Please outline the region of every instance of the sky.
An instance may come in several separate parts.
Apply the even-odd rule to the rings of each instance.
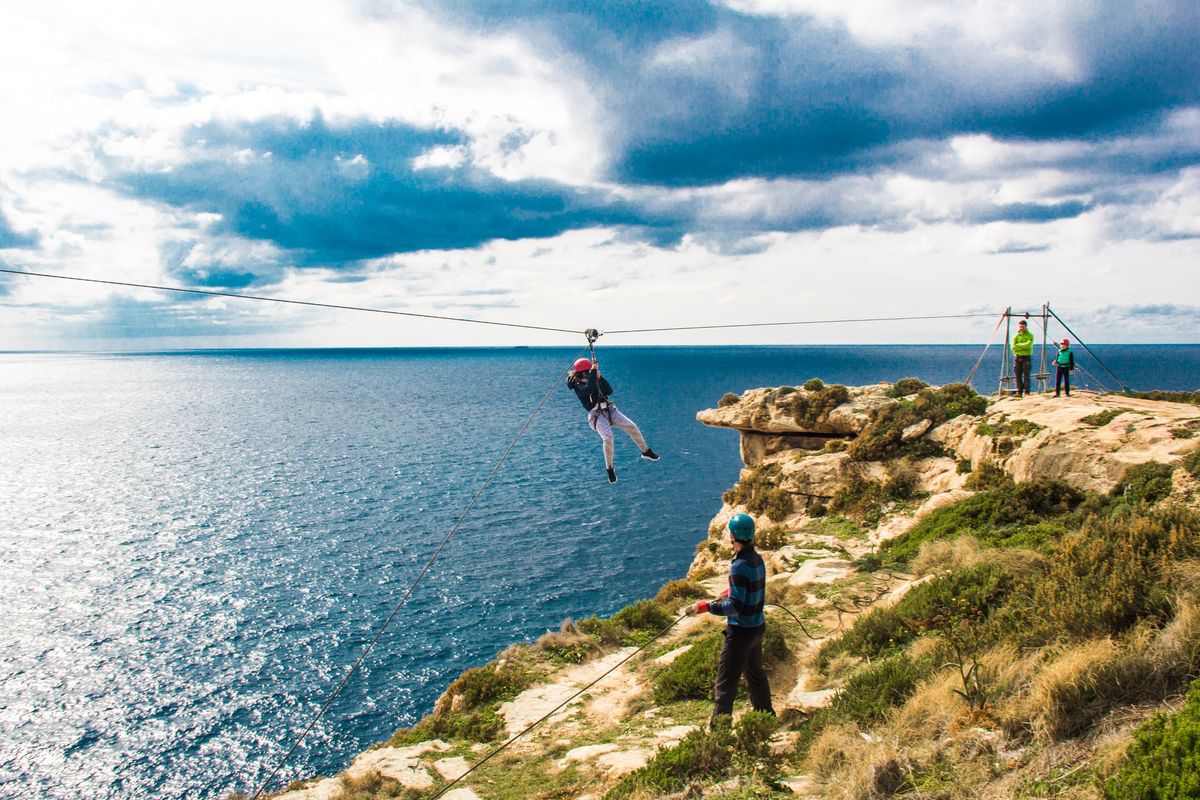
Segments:
[[[88,3],[14,0],[0,8],[0,264],[3,268],[548,326],[580,331],[859,317],[982,314],[980,318],[614,335],[603,344],[985,342],[1003,308],[1035,309],[1048,300],[1078,334],[1094,342],[1200,342],[1200,5],[1194,1],[989,3],[954,0],[756,0],[624,2],[229,0]],[[577,344],[583,336],[183,295],[0,274],[0,349],[153,349],[237,347]]]

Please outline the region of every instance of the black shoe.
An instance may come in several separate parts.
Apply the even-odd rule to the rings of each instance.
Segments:
[[[608,466],[607,471],[608,481],[611,483],[617,483],[617,477],[614,468]]]
[[[642,452],[642,458],[647,460],[654,461],[660,460],[660,456],[651,449],[647,448],[646,450]]]

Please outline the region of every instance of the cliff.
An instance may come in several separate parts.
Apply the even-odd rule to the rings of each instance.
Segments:
[[[932,388],[908,378],[900,383],[848,388],[821,384],[749,390],[697,415],[703,424],[738,430],[745,467],[710,526],[687,576],[608,620],[569,621],[534,644],[513,646],[484,668],[470,670],[448,688],[431,717],[356,759],[343,776],[300,783],[278,796],[287,800],[427,796],[602,674],[615,671],[445,794],[446,798],[815,797],[1099,796],[1135,763],[1123,755],[1135,729],[1156,711],[1178,707],[1189,680],[1200,672],[1200,516],[1197,512],[1200,408],[1190,404],[1094,395],[987,400],[960,386]],[[686,618],[659,639],[652,639],[692,599],[714,595],[725,585],[723,524],[741,510],[758,521],[757,545],[768,564],[769,638],[765,649],[779,721],[739,710],[733,731],[704,732],[722,619]]]

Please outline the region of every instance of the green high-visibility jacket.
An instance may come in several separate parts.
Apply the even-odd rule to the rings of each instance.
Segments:
[[[1016,356],[1031,356],[1034,343],[1034,337],[1031,332],[1027,331],[1023,333],[1019,332],[1014,336],[1012,343],[1012,353]]]

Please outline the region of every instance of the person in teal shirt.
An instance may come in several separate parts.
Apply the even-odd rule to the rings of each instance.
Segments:
[[[1014,371],[1016,382],[1016,393],[1019,398],[1023,394],[1027,396],[1030,392],[1031,358],[1034,342],[1034,336],[1028,329],[1026,321],[1022,320],[1018,326],[1018,332],[1012,340],[1011,347],[1014,358]]]
[[[1075,366],[1074,355],[1068,339],[1063,339],[1060,344],[1060,348],[1055,357],[1056,373],[1056,397],[1061,396],[1061,392],[1064,387],[1066,395],[1070,397],[1070,375]]]

